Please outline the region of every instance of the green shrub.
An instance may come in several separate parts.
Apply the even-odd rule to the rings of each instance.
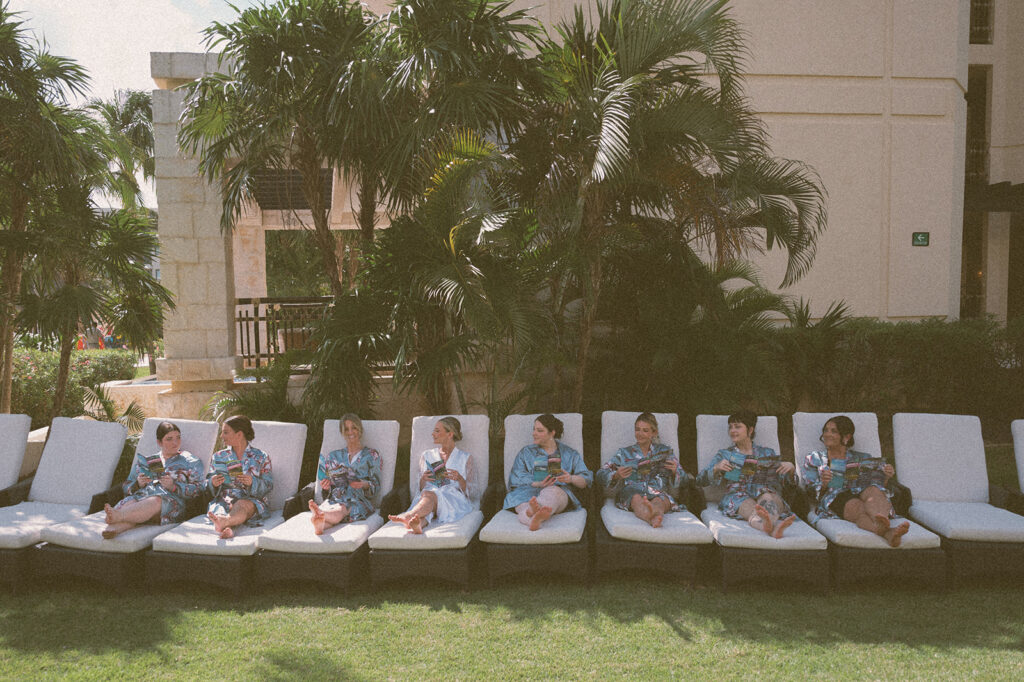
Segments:
[[[12,412],[28,414],[32,419],[32,428],[39,428],[48,424],[53,403],[52,399],[58,371],[59,354],[20,347],[15,349],[12,388]],[[134,377],[135,357],[131,352],[120,350],[86,350],[72,352],[70,374],[64,408],[60,416],[78,416],[83,412],[84,404],[83,387],[97,385],[107,381],[130,379]]]

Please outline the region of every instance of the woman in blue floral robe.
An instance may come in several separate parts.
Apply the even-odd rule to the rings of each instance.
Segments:
[[[209,506],[208,516],[221,538],[228,539],[234,536],[233,528],[245,523],[257,526],[269,513],[268,497],[273,488],[273,477],[270,456],[249,444],[255,437],[250,418],[242,416],[235,416],[227,419],[222,426],[221,439],[228,448],[214,453],[207,479],[207,486],[213,498]]]
[[[551,414],[543,414],[535,422],[533,432],[534,444],[524,447],[517,455],[510,473],[508,484],[509,491],[503,503],[503,508],[514,510],[520,522],[528,526],[531,531],[537,531],[545,521],[568,508],[575,509],[581,505],[573,489],[584,489],[593,482],[593,474],[586,468],[581,454],[557,440],[562,435],[564,424]]]
[[[909,521],[891,527],[891,520],[896,515],[891,502],[892,492],[888,484],[894,473],[893,467],[880,459],[851,449],[854,444],[854,424],[849,417],[841,415],[829,419],[823,427],[821,439],[826,449],[808,454],[801,463],[801,475],[806,493],[817,502],[815,512],[818,518],[832,519],[841,518],[881,537],[893,547],[898,547],[909,530]]]
[[[685,509],[675,502],[674,496],[688,476],[681,467],[671,448],[661,443],[653,442],[659,433],[656,417],[651,413],[645,412],[638,416],[634,430],[636,443],[618,450],[596,473],[596,478],[607,491],[614,496],[616,506],[624,510],[631,511],[638,517],[656,528],[662,526],[664,514]]]
[[[719,451],[697,477],[697,484],[703,486],[726,484],[726,492],[719,504],[720,510],[729,517],[746,520],[750,526],[776,538],[781,538],[785,529],[795,521],[795,516],[781,496],[782,479],[796,470],[792,463],[782,462],[774,449],[753,445],[757,416],[745,410],[728,417],[730,438],[734,446]]]
[[[181,439],[180,429],[172,422],[163,422],[157,426],[156,437],[161,452],[148,457],[141,454],[136,455],[128,478],[122,487],[126,496],[113,507],[108,504],[104,507],[107,526],[102,532],[103,537],[109,539],[138,525],[156,520],[161,524],[177,523],[182,520],[186,509],[187,501],[198,496],[203,489],[203,476],[201,462],[189,453],[180,451]]]
[[[377,510],[374,500],[380,489],[381,481],[381,458],[378,451],[362,446],[363,424],[356,414],[346,414],[341,418],[339,426],[347,447],[320,455],[317,473],[317,484],[325,497],[321,505],[311,499],[309,505],[314,532],[319,536],[327,528],[339,523],[365,520]]]

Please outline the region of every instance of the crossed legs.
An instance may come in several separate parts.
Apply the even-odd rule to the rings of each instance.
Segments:
[[[397,515],[389,515],[389,519],[403,524],[406,528],[416,534],[422,534],[424,528],[427,524],[424,517],[435,511],[437,506],[437,497],[435,493],[430,491],[424,491],[419,500],[410,510]]]
[[[234,536],[233,528],[244,523],[256,513],[256,508],[255,504],[245,499],[235,500],[228,515],[217,514],[212,511],[208,512],[207,517],[213,522],[215,529],[219,534],[222,539],[228,539]]]
[[[630,502],[630,507],[635,516],[648,523],[655,528],[661,527],[664,515],[668,512],[670,505],[662,497],[656,497],[652,500],[648,500],[644,495],[638,494],[634,494]]]
[[[343,521],[349,515],[349,508],[345,505],[340,505],[339,509],[325,511],[321,509],[319,505],[313,500],[309,500],[309,508],[312,513],[311,520],[316,535],[322,535],[325,529],[333,526]]]
[[[516,506],[515,511],[520,522],[528,526],[531,531],[537,531],[545,521],[564,510],[567,506],[569,501],[568,495],[559,486],[551,485],[543,489],[534,497],[527,502]]]
[[[136,501],[132,501],[116,509],[107,504],[104,505],[105,519],[107,526],[102,532],[102,538],[110,539],[120,534],[152,519],[160,515],[162,502],[159,496],[154,495]]]
[[[902,538],[909,530],[909,522],[904,522],[895,527],[891,527],[889,518],[893,508],[886,495],[877,486],[869,486],[858,496],[848,501],[843,509],[843,519],[855,523],[858,527],[878,535],[887,541],[891,547],[897,547],[901,544]]]
[[[780,516],[789,509],[780,496],[775,493],[764,493],[757,500],[747,499],[742,502],[737,511],[742,518],[746,519],[752,527],[776,538],[781,538],[785,529],[795,521],[795,515],[791,514],[786,518],[780,521]]]

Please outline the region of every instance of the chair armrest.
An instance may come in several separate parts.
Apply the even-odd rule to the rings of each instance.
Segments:
[[[309,501],[315,498],[315,480],[300,489],[293,495],[287,498],[283,507],[283,518],[286,520],[308,509]]]
[[[690,478],[687,483],[680,487],[676,497],[676,502],[684,505],[687,510],[699,518],[701,513],[706,508],[707,504],[703,490],[697,485],[694,479]]]
[[[1003,486],[997,485],[990,486],[989,499],[992,505],[1020,515],[1024,515],[1024,496],[1020,493]]]
[[[782,497],[791,510],[799,517],[806,522],[810,509],[810,503],[805,492],[796,481],[787,475],[783,480]]]
[[[0,491],[0,507],[11,506],[27,500],[31,485],[34,477],[30,477],[11,486]]]
[[[913,502],[910,488],[893,479],[889,482],[893,490],[893,495],[891,500],[895,513],[902,517],[906,517]]]
[[[389,515],[399,514],[407,510],[411,503],[411,498],[408,490],[404,485],[393,489],[382,498],[380,508],[380,514],[386,521]]]
[[[92,514],[103,510],[105,504],[115,505],[125,497],[122,484],[114,484],[108,489],[93,496],[89,507],[88,514]]]
[[[485,520],[492,518],[497,512],[501,510],[504,499],[507,493],[504,482],[496,482],[487,486],[484,493],[481,498],[481,511],[483,512]]]

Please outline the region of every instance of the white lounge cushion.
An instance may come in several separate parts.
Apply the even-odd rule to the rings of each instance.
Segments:
[[[638,518],[631,512],[617,508],[612,500],[606,500],[601,510],[601,516],[605,526],[611,536],[617,539],[651,543],[674,544],[709,544],[713,542],[713,537],[705,525],[690,512],[677,512],[664,515],[663,525],[659,528],[654,528],[648,523]]]
[[[533,444],[532,435],[536,419],[542,413],[535,413],[526,415],[518,414],[507,415],[504,422],[505,432],[503,451],[503,481],[507,485],[508,480],[517,455],[523,447]],[[563,422],[563,428],[564,432],[559,440],[564,444],[574,449],[582,455],[584,455],[582,429],[582,413],[556,413],[552,415]]]
[[[814,528],[834,544],[846,547],[862,549],[894,549],[882,538],[876,534],[860,528],[854,523],[840,519],[820,519],[814,524]],[[904,550],[939,548],[942,540],[934,533],[909,520],[910,527],[908,533],[903,536],[900,546],[895,549]],[[891,521],[891,525],[896,526],[907,520],[897,517]]]
[[[7,488],[17,482],[27,444],[27,441],[31,426],[31,417],[21,414],[0,414],[0,489]]]
[[[380,485],[372,500],[375,506],[379,509],[381,498],[390,492],[393,486],[400,428],[399,422],[395,420],[361,420],[363,428],[361,440],[364,446],[377,451],[381,458],[381,468]],[[339,419],[329,419],[324,422],[320,454],[324,455],[346,447],[346,442],[341,433]],[[318,503],[323,501],[323,489],[315,485],[314,490],[315,498]]]
[[[480,504],[480,499],[487,486],[489,471],[489,417],[485,415],[459,415],[448,415],[418,416],[413,419],[410,446],[409,490],[411,499],[415,499],[419,492],[420,471],[419,466],[422,453],[438,446],[433,443],[432,432],[437,422],[445,416],[453,416],[459,420],[463,436],[462,440],[456,442],[456,446],[471,456],[471,480],[467,481],[467,491],[471,504],[478,509]]]
[[[117,423],[92,421],[59,417],[53,420],[40,462],[29,493],[29,501],[89,506],[93,495],[109,488],[114,471],[121,454],[126,436],[125,427]]]
[[[311,522],[311,512],[304,512],[292,517],[280,525],[262,534],[259,539],[259,549],[281,552],[313,554],[344,554],[354,552],[367,540],[369,536],[384,524],[379,514],[374,514],[362,521],[337,524],[329,528],[321,535],[316,535]]]
[[[855,428],[853,449],[878,457],[882,457],[882,449],[880,441],[877,414],[868,412],[840,412],[822,413],[798,412],[793,414],[794,449],[797,475],[801,472],[800,465],[808,454],[814,451],[823,450],[824,446],[820,438],[824,426],[828,419],[841,414],[850,418]]]
[[[16,505],[0,508],[0,549],[19,549],[40,543],[42,530],[83,516],[87,510],[86,505],[70,505],[41,502],[23,502]]]
[[[724,547],[771,550],[824,550],[828,547],[826,538],[798,518],[786,529],[782,538],[777,539],[751,527],[747,521],[728,517],[715,507],[709,507],[701,513],[701,519],[708,527],[717,543]]]
[[[1019,490],[1024,491],[1024,419],[1014,420],[1011,424],[1011,429],[1014,445],[1019,485]]]
[[[410,532],[400,523],[389,521],[370,536],[368,541],[371,549],[378,550],[426,550],[461,549],[467,546],[478,530],[483,520],[482,511],[476,510],[455,521],[441,524],[435,522],[428,525],[422,534],[417,535]]]
[[[968,503],[938,502],[927,500],[915,500],[910,509],[911,517],[943,536],[954,540],[1024,543],[1024,517],[985,503]]]
[[[250,556],[256,553],[261,535],[283,523],[283,517],[281,511],[274,511],[263,522],[263,526],[251,527],[243,525],[234,528],[235,537],[228,539],[221,539],[215,531],[212,523],[205,515],[196,517],[167,532],[160,534],[153,539],[153,550],[191,554],[226,556]]]
[[[698,415],[696,419],[697,437],[697,474],[707,466],[719,450],[730,447],[731,443],[728,434],[728,415]],[[781,455],[778,434],[778,424],[776,416],[759,416],[755,430],[754,443],[763,447],[768,447]],[[725,485],[713,486],[703,487],[708,504],[716,507],[726,491]]]
[[[641,413],[637,411],[603,411],[601,418],[602,429],[600,447],[600,461],[602,465],[608,462],[618,449],[629,446],[635,443],[634,427],[637,418]],[[681,455],[678,440],[678,415],[674,413],[653,413],[658,423],[658,442],[670,447],[677,458]]]
[[[83,550],[116,553],[131,553],[143,550],[149,547],[156,536],[175,528],[177,524],[158,525],[153,523],[140,525],[111,539],[103,539],[101,533],[106,527],[104,512],[98,512],[75,520],[45,528],[40,535],[43,541],[57,545]]]
[[[893,433],[896,466],[901,482],[912,490],[914,499],[949,502],[968,502],[987,503],[989,487],[980,419],[975,416],[913,413],[898,413],[893,416]]]
[[[584,508],[553,515],[538,531],[530,531],[528,527],[520,523],[516,514],[508,510],[499,511],[480,532],[481,541],[490,543],[513,544],[557,544],[578,542],[583,537],[588,513]]]

